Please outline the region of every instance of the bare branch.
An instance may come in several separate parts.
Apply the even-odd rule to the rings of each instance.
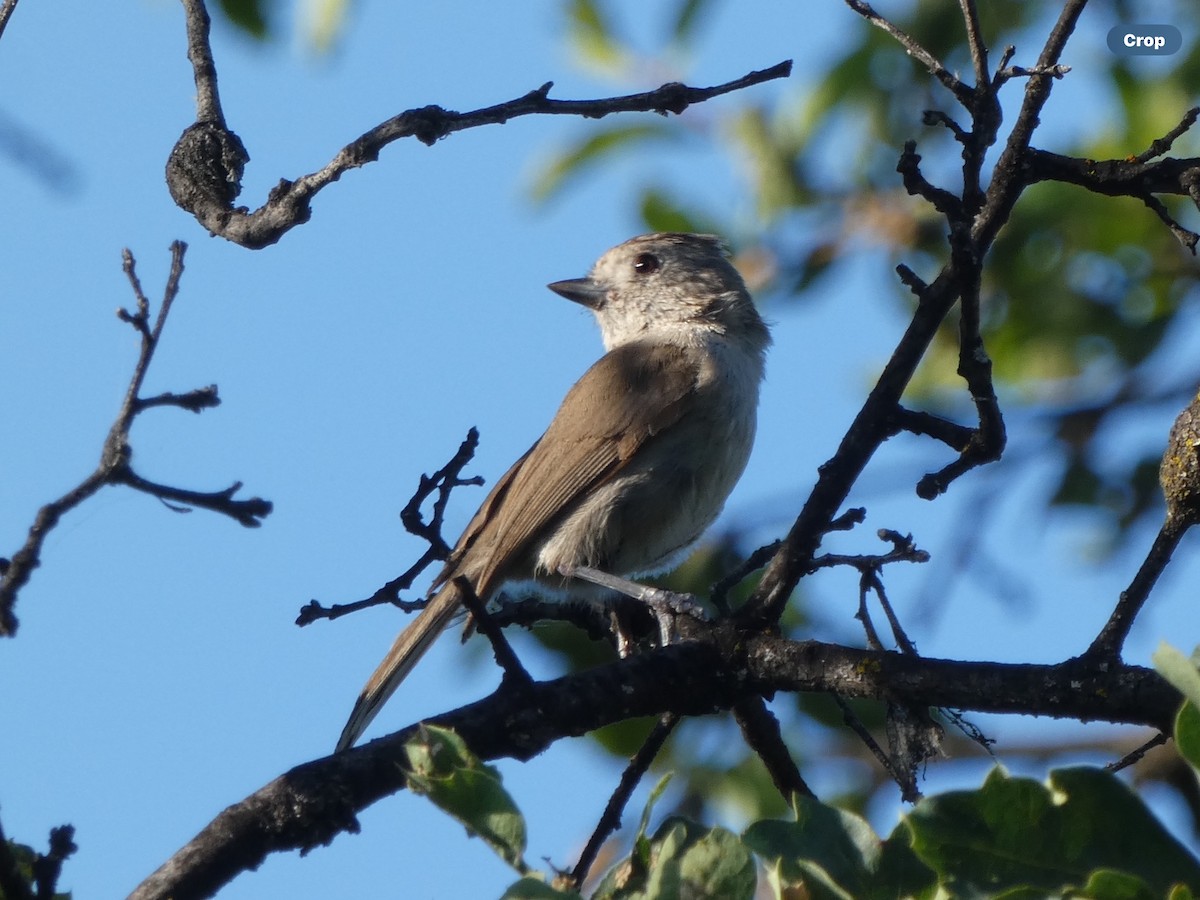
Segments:
[[[747,634],[728,622],[712,624],[707,639],[676,645],[514,691],[503,688],[485,699],[426,721],[454,729],[481,759],[530,758],[563,736],[583,734],[613,722],[639,716],[709,714],[772,691],[833,691],[845,698],[875,698],[903,704],[1137,723],[1169,730],[1180,695],[1152,670],[1116,663],[1105,671],[1082,671],[1076,661],[1053,665],[1023,665],[942,660]],[[134,900],[172,896],[210,895],[245,869],[257,868],[269,853],[297,849],[306,850],[329,842],[340,831],[357,829],[356,814],[380,799],[404,788],[404,745],[417,725],[362,746],[299,766],[225,811],[132,893]]]
[[[478,446],[479,432],[472,426],[456,452],[448,462],[431,476],[421,474],[418,487],[401,512],[400,517],[406,531],[427,541],[430,547],[404,573],[388,582],[365,599],[325,607],[314,599],[301,608],[295,623],[302,627],[318,620],[333,620],[362,609],[390,603],[406,612],[412,612],[425,607],[425,599],[409,601],[400,598],[401,592],[409,589],[426,568],[449,557],[450,547],[442,535],[444,513],[453,489],[458,486],[483,484],[482,477],[461,478],[462,470],[473,457]],[[422,504],[436,492],[431,520],[426,524],[421,510]]]
[[[605,841],[620,827],[622,813],[636,787],[644,776],[679,721],[679,716],[669,713],[662,716],[638,751],[630,760],[593,833],[585,846],[571,875],[571,879],[576,890],[580,890]]]
[[[912,195],[922,197],[944,215],[952,219],[961,219],[964,211],[960,198],[943,189],[936,187],[926,180],[919,169],[920,155],[916,153],[916,145],[914,141],[906,141],[896,170],[902,175],[905,188]]]
[[[0,6],[0,37],[2,37],[5,29],[16,7],[18,0],[4,0]]]
[[[620,112],[682,113],[689,105],[791,74],[790,60],[719,85],[702,89],[671,82],[651,91],[606,99],[572,101],[549,99],[550,82],[511,101],[461,114],[435,105],[411,109],[383,122],[343,148],[323,169],[294,180],[283,179],[271,192],[266,203],[254,212],[232,205],[241,190],[241,178],[249,155],[239,137],[227,127],[219,103],[216,72],[209,40],[209,21],[202,0],[182,0],[187,20],[188,55],[193,65],[198,97],[196,122],[184,131],[168,159],[166,174],[168,186],[175,203],[192,214],[212,233],[254,250],[277,242],[288,230],[310,219],[312,197],[348,171],[375,161],[384,147],[400,138],[414,137],[429,146],[455,132],[533,114],[568,115],[596,118]]]
[[[1138,156],[1125,159],[1100,161],[1067,157],[1030,147],[1027,156],[1027,176],[1030,183],[1051,180],[1079,185],[1095,193],[1110,196],[1126,196],[1138,198],[1163,221],[1181,244],[1194,254],[1200,237],[1177,222],[1156,195],[1163,194],[1187,196],[1200,209],[1200,158],[1169,158],[1151,162],[1161,147],[1169,147],[1184,127],[1193,124],[1200,108],[1189,112],[1180,125],[1152,144],[1150,149]]]
[[[1145,163],[1168,152],[1176,139],[1188,131],[1196,122],[1200,114],[1200,107],[1193,107],[1184,115],[1179,124],[1161,138],[1154,140],[1146,151],[1133,158],[1132,163]]]
[[[778,720],[767,707],[762,697],[753,697],[740,702],[733,707],[734,716],[747,744],[762,760],[776,788],[787,802],[794,795],[816,797],[800,772],[783,737]]]
[[[36,515],[25,542],[0,572],[0,636],[13,636],[19,624],[13,611],[17,595],[40,563],[40,553],[46,537],[64,515],[107,485],[123,484],[157,497],[174,510],[171,502],[203,507],[229,516],[245,526],[256,527],[272,509],[270,502],[257,498],[234,500],[232,495],[241,487],[240,483],[218,492],[199,492],[158,484],[138,476],[131,466],[130,432],[136,416],[148,409],[161,406],[174,406],[196,412],[219,404],[215,385],[181,394],[164,393],[147,399],[139,396],[173,303],[178,294],[186,246],[183,242],[177,241],[171,245],[172,264],[154,326],[150,326],[150,305],[137,276],[134,258],[128,250],[123,251],[123,266],[135,297],[135,313],[119,308],[117,316],[136,330],[141,340],[140,354],[120,409],[102,447],[100,461],[95,471],[61,497],[43,506]]]
[[[915,58],[965,106],[970,107],[972,100],[972,88],[953,75],[944,65],[917,41],[877,12],[867,3],[862,0],[844,0],[849,7],[872,24],[880,28],[897,40],[909,55]]]
[[[1105,766],[1106,771],[1116,772],[1136,764],[1142,760],[1149,751],[1159,746],[1165,745],[1170,738],[1168,734],[1164,732],[1159,733],[1112,763]]]
[[[521,663],[504,636],[503,632],[492,619],[484,604],[475,592],[470,580],[465,575],[454,578],[454,583],[459,589],[464,604],[471,616],[475,627],[483,634],[492,645],[494,656],[504,673],[503,680],[511,686],[526,686],[532,682],[532,678]]]
[[[948,213],[960,206],[965,219],[952,223],[952,233],[961,227],[966,253],[956,249],[935,280],[919,290],[919,304],[908,327],[833,456],[820,467],[818,481],[776,555],[769,564],[753,595],[736,615],[745,623],[760,626],[776,623],[800,578],[807,572],[828,523],[844,503],[851,488],[881,443],[893,434],[900,399],[941,324],[965,289],[978,278],[978,272],[958,271],[964,260],[980,265],[1027,184],[1028,174],[1024,164],[1031,138],[1051,89],[1052,78],[1044,73],[1030,76],[1021,110],[999,158],[983,203],[945,203]],[[1056,64],[1083,8],[1086,0],[1068,0],[1036,63],[1043,73]],[[982,100],[976,109],[974,92],[951,77],[950,86],[979,123],[980,141],[986,143],[988,118],[996,115],[994,105]],[[895,35],[911,52],[920,46],[858,0],[846,0],[849,5],[873,23]],[[897,271],[910,288],[922,283],[910,269],[904,266]],[[944,84],[949,74],[930,56],[926,64]],[[982,163],[982,148],[974,152],[973,165]],[[1200,198],[1200,176],[1192,184],[1194,194]]]
[[[961,452],[965,450],[974,432],[969,428],[927,412],[911,410],[900,406],[894,414],[896,428],[913,434],[928,436],[940,441],[953,449]]]
[[[1174,551],[1186,530],[1180,523],[1168,521],[1160,530],[1145,558],[1127,589],[1121,593],[1115,609],[1081,659],[1091,662],[1101,662],[1119,659],[1124,642],[1136,618],[1161,574],[1170,560]]]
[[[1128,589],[1121,594],[1117,606],[1097,637],[1084,655],[1085,660],[1102,664],[1119,658],[1123,644],[1135,619],[1186,531],[1200,522],[1200,393],[1180,413],[1172,425],[1159,469],[1159,479],[1166,503],[1165,521]]]
[[[990,84],[988,67],[987,48],[984,40],[976,6],[975,0],[960,0],[960,6],[966,28],[966,33],[972,60],[975,83],[978,89]]]

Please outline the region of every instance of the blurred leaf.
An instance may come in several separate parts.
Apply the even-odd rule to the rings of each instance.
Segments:
[[[1060,480],[1058,487],[1050,499],[1051,505],[1080,504],[1093,504],[1097,502],[1102,484],[1101,478],[1083,457],[1076,457],[1071,459]]]
[[[1191,701],[1185,701],[1178,712],[1174,727],[1174,736],[1177,748],[1180,754],[1193,768],[1200,769],[1200,711]]]
[[[682,43],[686,42],[693,36],[705,13],[712,5],[711,0],[681,0],[678,5],[673,30],[673,40]]]
[[[994,768],[979,791],[954,791],[922,800],[905,819],[913,833],[913,848],[919,857],[937,872],[944,886],[958,895],[995,895],[1004,890],[1026,887],[1055,894],[1083,886],[1097,869],[1113,869],[1141,879],[1161,896],[1176,882],[1200,884],[1200,864],[1162,826],[1128,787],[1111,774],[1095,768],[1077,767],[1052,771],[1048,786],[1029,779],[1012,777]]]
[[[653,231],[705,233],[714,233],[714,229],[718,227],[712,220],[686,210],[669,198],[665,192],[651,188],[642,193],[640,214],[647,227]]]
[[[352,0],[308,0],[305,10],[304,23],[307,43],[318,52],[327,52],[340,38],[345,28]]]
[[[1200,706],[1200,674],[1194,657],[1190,658],[1166,642],[1161,642],[1151,657],[1155,670],[1166,680],[1184,695],[1193,705]]]
[[[754,192],[757,199],[758,213],[764,222],[770,222],[786,209],[800,207],[807,202],[809,192],[797,177],[796,164],[792,150],[773,132],[765,111],[756,107],[747,107],[736,113],[730,123],[731,133],[745,158],[755,183]]]
[[[759,821],[750,826],[744,834],[745,843],[767,862],[778,895],[790,895],[796,889],[804,890],[804,896],[834,900],[860,900],[913,895],[933,885],[932,873],[918,862],[908,848],[907,833],[901,834],[894,842],[884,867],[884,844],[863,818],[806,797],[796,797],[795,802],[796,821]]]
[[[664,122],[643,122],[631,125],[621,125],[590,131],[587,137],[568,149],[558,153],[537,173],[531,188],[531,194],[536,201],[543,202],[562,190],[570,180],[578,177],[601,162],[610,158],[619,150],[628,150],[634,145],[651,140],[678,140],[681,134]]]
[[[752,900],[756,885],[755,865],[751,854],[735,834],[723,828],[706,828],[683,818],[674,817],[665,821],[646,844],[647,866],[645,870],[633,860],[624,861],[606,875],[593,895],[593,900],[607,900],[693,897]]]
[[[268,16],[267,12],[271,0],[220,0],[219,7],[230,22],[254,38],[260,40],[265,39],[268,35]]]
[[[500,900],[578,900],[579,894],[573,890],[565,890],[561,891],[555,888],[538,875],[533,874],[525,876],[508,887],[502,896]]]
[[[421,725],[416,735],[406,743],[405,750],[409,763],[407,778],[411,790],[424,795],[465,826],[470,834],[479,836],[503,859],[523,874],[528,868],[523,859],[526,846],[526,827],[523,817],[510,796],[503,788],[498,770],[479,761],[457,734],[450,730],[430,725]]]
[[[567,7],[568,25],[568,36],[582,60],[597,68],[610,71],[621,70],[627,63],[627,54],[614,35],[610,24],[604,17],[603,4],[588,0],[570,0]]]
[[[1127,873],[1101,869],[1092,873],[1083,889],[1079,892],[1079,896],[1101,900],[1158,900],[1159,895],[1152,891],[1145,881]]]

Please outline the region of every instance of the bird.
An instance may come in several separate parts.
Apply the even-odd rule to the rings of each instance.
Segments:
[[[548,289],[591,310],[596,318],[606,353],[570,388],[545,433],[498,480],[464,530],[431,587],[425,607],[401,633],[362,690],[337,743],[337,752],[351,748],[410,671],[463,606],[457,579],[464,576],[480,602],[489,602],[505,584],[531,581],[549,591],[587,592],[563,573],[584,566],[616,575],[643,575],[668,569],[716,518],[747,464],[756,432],[757,409],[770,333],[719,237],[687,233],[653,233],[634,237],[603,253],[585,277],[552,282]]]

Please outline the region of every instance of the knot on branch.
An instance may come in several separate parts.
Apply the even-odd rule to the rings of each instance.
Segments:
[[[664,114],[668,112],[678,115],[685,111],[690,104],[689,95],[690,90],[685,84],[678,82],[670,82],[661,86],[656,93],[658,97],[658,111]]]
[[[427,146],[431,146],[449,133],[448,123],[452,115],[457,113],[449,113],[443,108],[437,105],[428,105],[418,109],[412,110],[407,114],[411,118],[410,125],[413,136]]]
[[[169,192],[178,206],[194,214],[212,204],[228,209],[240,193],[244,168],[250,157],[239,137],[220,123],[213,121],[198,121],[185,129],[169,156],[166,168],[166,179]]]

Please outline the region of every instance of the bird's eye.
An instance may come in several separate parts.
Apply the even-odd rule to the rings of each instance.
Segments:
[[[641,275],[647,275],[651,274],[659,269],[660,265],[659,259],[654,255],[650,253],[641,253],[635,260],[633,264],[634,271]]]

